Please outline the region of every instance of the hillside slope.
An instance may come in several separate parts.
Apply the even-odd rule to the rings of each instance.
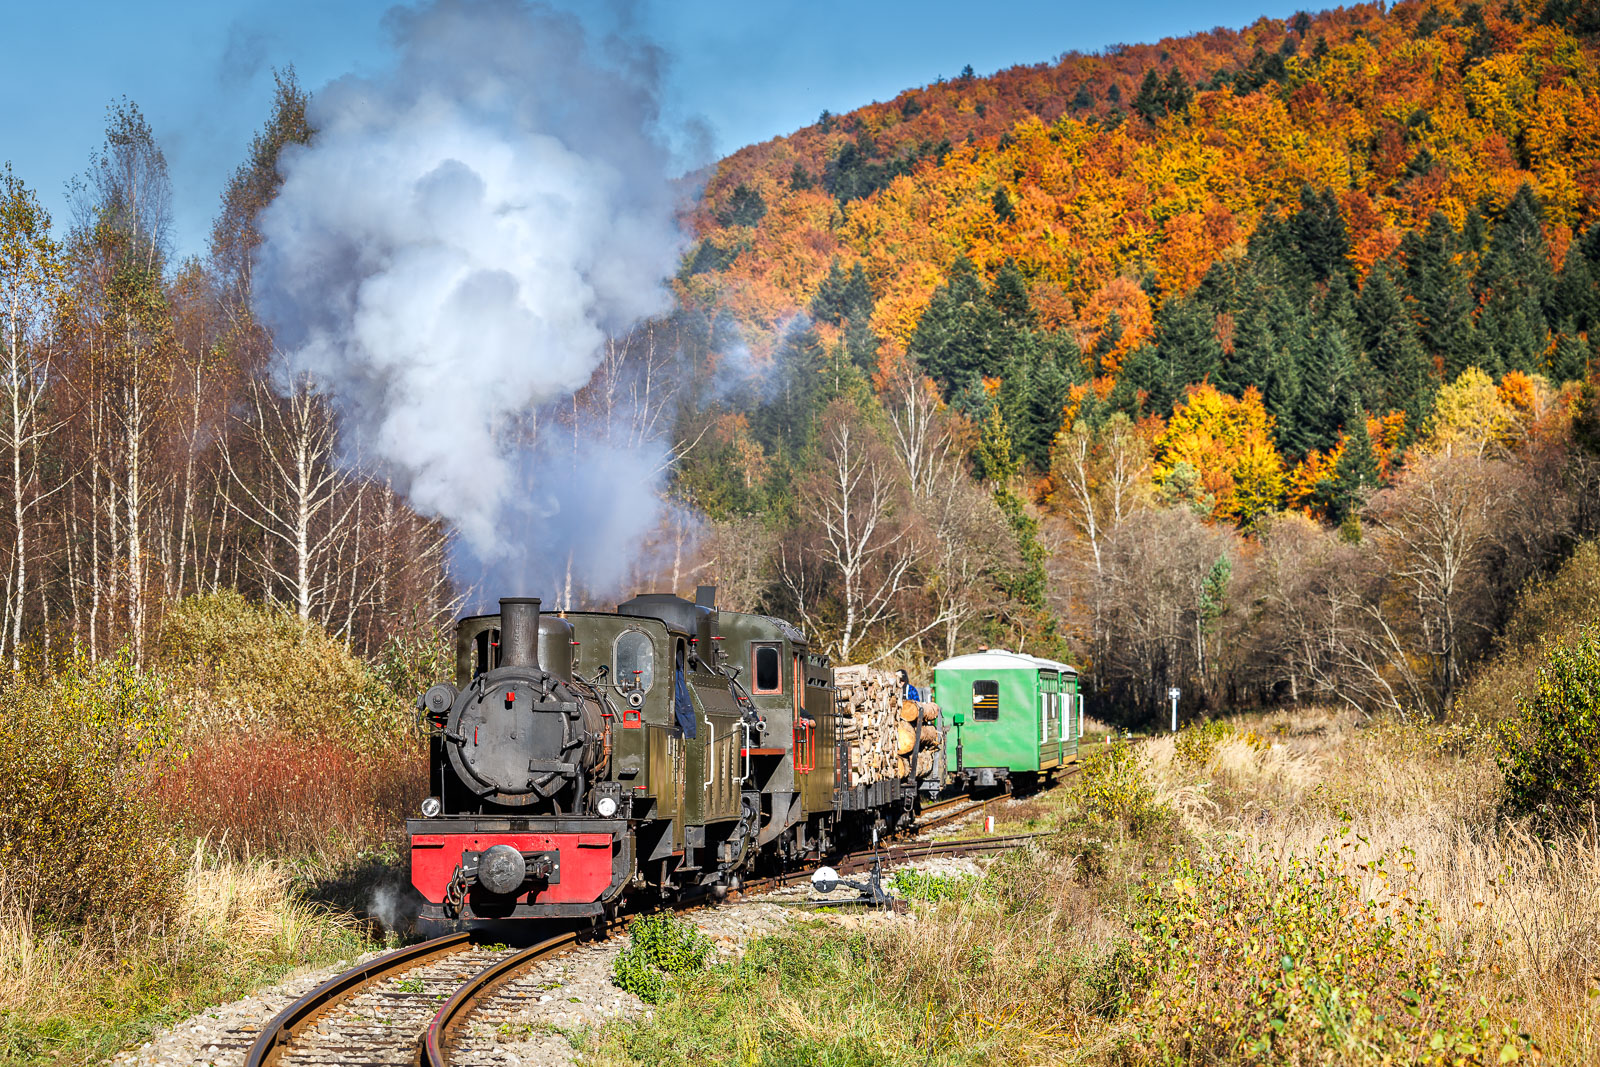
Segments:
[[[906,352],[930,302],[961,256],[990,278],[1010,259],[1020,269],[1042,328],[1069,331],[1086,352],[1101,342],[1111,370],[1156,328],[1154,308],[1197,287],[1214,261],[1240,251],[1265,221],[1293,213],[1305,187],[1331,192],[1348,239],[1342,255],[1354,286],[1438,212],[1459,232],[1504,213],[1524,184],[1533,192],[1553,265],[1600,212],[1600,69],[1596,62],[1597,16],[1576,2],[1556,0],[1540,8],[1440,0],[1354,7],[1086,55],[918,88],[739,152],[721,162],[693,219],[701,240],[679,279],[686,302],[723,307],[743,323],[756,349],[770,346],[780,325],[813,301],[832,267],[862,269],[873,299],[870,323],[884,359]],[[1114,312],[1116,338],[1102,338]]]

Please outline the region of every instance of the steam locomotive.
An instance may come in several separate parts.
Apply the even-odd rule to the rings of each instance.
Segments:
[[[736,889],[750,873],[796,862],[910,823],[922,797],[942,788],[942,760],[930,774],[852,783],[847,746],[835,728],[833,668],[798,628],[778,618],[716,609],[714,587],[700,587],[694,602],[669,594],[638,595],[611,612],[542,613],[538,598],[502,598],[499,614],[465,617],[456,624],[457,678],[428,689],[419,702],[430,729],[431,791],[418,818],[407,820],[413,884],[426,901],[422,916],[435,919],[598,918],[616,911],[627,893],[669,897],[691,888]]]

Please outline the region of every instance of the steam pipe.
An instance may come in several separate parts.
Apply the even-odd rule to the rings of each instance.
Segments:
[[[500,598],[501,632],[500,667],[539,667],[538,643],[540,610],[540,598]]]

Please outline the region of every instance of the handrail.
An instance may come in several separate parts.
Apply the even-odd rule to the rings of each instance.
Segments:
[[[708,776],[704,784],[706,788],[710,788],[713,784],[715,774],[714,751],[715,739],[715,731],[714,720],[708,714],[706,717],[709,734],[706,751],[707,772]]]
[[[749,722],[741,720],[739,725],[743,727],[745,736],[743,770],[736,780],[741,786],[750,778],[752,757],[750,753],[751,745],[751,731]]]

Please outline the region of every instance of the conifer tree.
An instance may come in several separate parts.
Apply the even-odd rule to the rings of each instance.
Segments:
[[[1148,384],[1140,385],[1150,390],[1149,411],[1164,415],[1169,413],[1185,386],[1213,379],[1223,360],[1223,350],[1217,338],[1214,317],[1210,310],[1192,297],[1175,297],[1162,304],[1155,316],[1154,346],[1163,373],[1159,377],[1152,375]]]
[[[1008,324],[1017,329],[1032,329],[1036,324],[1036,313],[1032,305],[1025,279],[1013,260],[1008,259],[998,272],[990,294],[990,301]]]
[[[1574,321],[1569,319],[1564,325],[1551,352],[1547,372],[1549,379],[1556,384],[1587,379],[1592,361],[1591,346],[1579,332]]]
[[[972,378],[999,374],[1010,349],[1013,331],[993,304],[970,260],[960,256],[956,261],[945,284],[935,291],[915,330],[909,347],[924,371],[948,394]]]
[[[1164,102],[1163,84],[1161,77],[1155,69],[1151,67],[1146,73],[1131,105],[1134,112],[1149,122],[1153,122],[1167,112]]]
[[[1452,380],[1468,367],[1483,365],[1485,358],[1473,318],[1475,303],[1468,276],[1458,260],[1462,252],[1459,236],[1443,214],[1434,211],[1425,229],[1409,234],[1402,246],[1406,259],[1405,287],[1418,325],[1419,337],[1427,353],[1441,360],[1445,380]]]
[[[1347,230],[1337,198],[1330,189],[1318,190],[1305,184],[1300,192],[1300,209],[1289,219],[1288,232],[1292,238],[1298,263],[1294,264],[1311,282],[1322,283],[1335,273],[1348,275],[1350,246]]]
[[[1342,522],[1357,512],[1366,490],[1378,485],[1378,462],[1366,426],[1366,414],[1358,408],[1352,410],[1345,424],[1345,445],[1336,464],[1325,507],[1330,519],[1337,523]]]
[[[1478,325],[1496,366],[1486,369],[1493,375],[1512,369],[1532,373],[1540,371],[1549,331],[1542,309],[1555,282],[1542,227],[1543,212],[1529,185],[1522,185],[1493,229],[1478,277],[1478,288],[1483,309]]]
[[[1398,273],[1392,260],[1384,260],[1375,265],[1357,299],[1357,315],[1364,353],[1376,376],[1376,390],[1382,410],[1402,410],[1407,413],[1407,426],[1417,427],[1430,408],[1435,383],[1432,362],[1422,347],[1394,276]]]
[[[1171,405],[1179,390],[1172,380],[1170,368],[1155,345],[1146,343],[1137,347],[1127,356],[1106,402],[1110,409],[1136,420],[1146,413],[1165,415],[1171,411]]]
[[[1561,324],[1563,333],[1594,332],[1600,323],[1600,280],[1585,251],[1586,240],[1574,240],[1569,246],[1560,271],[1552,290],[1547,311],[1548,322]],[[1589,231],[1592,237],[1600,228],[1598,224]]]
[[[1026,415],[1027,433],[1022,445],[1023,451],[1036,470],[1048,471],[1050,449],[1061,427],[1063,412],[1071,382],[1061,365],[1059,353],[1041,349],[1034,356]]]
[[[1233,309],[1233,327],[1231,351],[1225,352],[1213,379],[1220,389],[1236,397],[1241,396],[1250,386],[1263,387],[1274,358],[1277,341],[1270,319],[1267,294],[1254,287],[1241,303]]]
[[[1326,453],[1335,446],[1347,414],[1356,406],[1359,396],[1355,386],[1356,374],[1352,349],[1346,332],[1338,323],[1327,321],[1314,332],[1303,366],[1301,397],[1296,419],[1298,442],[1303,451],[1318,450]]]

